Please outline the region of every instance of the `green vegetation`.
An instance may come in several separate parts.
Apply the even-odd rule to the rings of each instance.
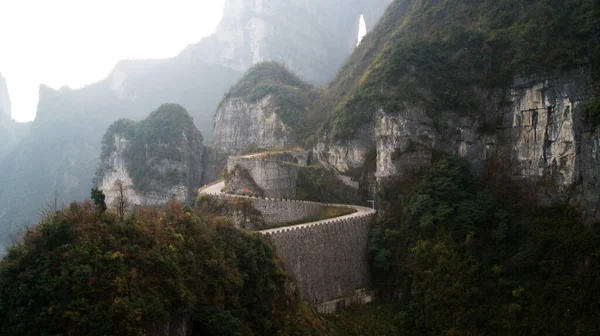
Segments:
[[[394,318],[390,320],[402,335],[487,335],[592,335],[600,331],[600,323],[594,309],[600,301],[600,239],[599,224],[584,226],[576,210],[566,205],[541,207],[505,180],[488,188],[471,176],[467,164],[462,159],[451,157],[439,161],[429,170],[418,175],[416,179],[388,183],[381,196],[383,214],[373,230],[370,245],[374,276],[383,293],[404,295]]]
[[[385,336],[400,335],[397,328],[393,322],[398,316],[398,304],[388,304],[376,303],[362,306],[353,306],[345,309],[338,314],[334,314],[325,316],[327,324],[331,331],[331,335],[348,336]]]
[[[102,213],[107,210],[107,206],[105,202],[106,197],[104,193],[100,190],[94,187],[91,191],[91,200],[93,201],[95,208],[98,213]]]
[[[98,185],[100,178],[108,168],[108,161],[110,154],[116,152],[115,135],[127,140],[128,144],[123,154],[127,169],[133,181],[133,189],[139,192],[168,189],[188,179],[185,169],[178,169],[170,166],[175,165],[182,166],[186,164],[184,150],[190,150],[184,147],[188,144],[199,150],[202,144],[202,136],[195,126],[192,118],[182,106],[175,104],[163,104],[146,118],[138,123],[124,119],[118,120],[109,127],[102,140],[101,164],[96,174],[95,181]],[[198,152],[195,159],[199,161],[202,153]]]
[[[585,105],[583,111],[584,124],[592,130],[595,130],[600,124],[600,99],[594,99],[594,100]]]
[[[334,172],[328,171],[318,164],[308,167],[302,167],[298,170],[297,189],[296,199],[328,203],[336,203],[341,204],[356,203],[358,199],[358,195],[357,191],[346,185],[337,178]]]
[[[195,201],[195,209],[206,216],[211,217],[216,216],[232,218],[236,217],[240,218],[240,226],[245,229],[256,229],[264,226],[264,221],[261,213],[253,207],[250,200],[242,198],[232,198],[222,199],[204,194],[200,194]]]
[[[198,216],[190,209],[172,202],[163,209],[141,209],[126,216],[125,221],[119,221],[116,214],[109,212],[99,213],[89,201],[81,204],[73,203],[69,207],[51,214],[36,228],[28,231],[23,240],[10,248],[0,264],[0,333],[14,335],[142,335],[150,333],[161,323],[173,316],[191,316],[194,334],[211,335],[324,335],[325,331],[322,321],[314,315],[287,290],[289,283],[270,245],[266,244],[261,235],[241,231],[230,226],[224,218]]]
[[[600,44],[592,42],[599,37],[597,28],[600,23],[600,6],[596,0],[539,0],[535,1],[513,0],[399,0],[392,3],[376,28],[365,38],[334,79],[325,94],[332,103],[323,105],[322,113],[334,110],[322,131],[330,131],[329,135],[335,140],[352,137],[358,128],[370,123],[376,110],[395,111],[402,110],[406,102],[424,106],[429,114],[435,115],[450,110],[467,113],[475,111],[490,101],[477,95],[479,88],[508,88],[515,76],[526,76],[566,70],[581,66],[592,66],[596,77],[600,72]]]
[[[274,62],[265,62],[257,65],[248,70],[238,83],[231,88],[229,92],[225,95],[220,105],[225,101],[232,98],[241,97],[251,103],[257,102],[270,94],[273,97],[276,108],[276,112],[283,122],[291,128],[298,143],[303,143],[309,135],[313,134],[316,124],[315,118],[309,111],[314,102],[318,97],[318,91],[310,85],[305,83],[298,77],[292,73],[282,65]]]

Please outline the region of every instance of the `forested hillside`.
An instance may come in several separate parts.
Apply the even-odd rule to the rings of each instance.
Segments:
[[[333,139],[350,138],[360,126],[371,122],[376,109],[392,110],[401,108],[403,102],[424,102],[429,113],[438,114],[446,110],[459,110],[465,113],[475,113],[482,103],[476,100],[479,90],[498,87],[509,87],[516,76],[522,77],[566,70],[581,66],[593,68],[596,80],[600,75],[600,5],[595,0],[540,0],[536,1],[516,0],[397,0],[392,3],[379,23],[349,58],[328,87],[327,94],[333,105],[326,106],[335,110],[325,128]]]
[[[22,241],[11,247],[0,264],[0,333],[7,335],[77,334],[82,335],[159,335],[165,327],[181,334],[224,335],[325,335],[324,323],[294,297],[289,280],[282,269],[272,247],[265,243],[260,234],[243,232],[231,226],[222,218],[211,218],[173,202],[162,209],[140,209],[122,219],[115,213],[104,210],[98,197],[96,206],[89,202],[72,203],[69,207],[48,215],[38,226],[27,231]]]

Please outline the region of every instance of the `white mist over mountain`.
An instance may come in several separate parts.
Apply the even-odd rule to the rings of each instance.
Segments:
[[[12,104],[12,117],[20,121],[34,120],[36,114],[39,85],[44,84],[57,89],[63,86],[79,88],[104,78],[110,73],[117,61],[125,59],[144,59],[165,58],[177,55],[185,46],[213,33],[223,14],[224,0],[199,1],[191,0],[148,1],[140,0],[18,0],[9,0],[0,2],[0,29],[1,35],[0,70],[6,80]]]

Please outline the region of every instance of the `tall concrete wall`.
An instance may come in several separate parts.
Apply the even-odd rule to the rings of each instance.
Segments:
[[[232,174],[235,171],[235,167],[238,166],[247,171],[258,187],[262,190],[265,197],[272,198],[280,198],[293,199],[296,195],[296,184],[298,172],[298,166],[284,162],[265,160],[260,158],[246,157],[230,157],[227,166],[227,171]],[[232,190],[239,189],[239,186],[229,186],[226,180],[226,190]]]
[[[333,220],[291,228],[284,228],[263,232],[276,247],[277,254],[294,280],[300,298],[310,303],[321,313],[330,313],[338,310],[345,305],[370,302],[373,298],[372,293],[364,290],[371,285],[371,281],[368,263],[368,239],[374,213],[339,220]]]

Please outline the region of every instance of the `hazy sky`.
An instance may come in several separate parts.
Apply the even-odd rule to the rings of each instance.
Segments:
[[[72,88],[78,88],[106,78],[118,60],[131,59],[165,58],[177,55],[185,46],[213,33],[222,16],[224,0],[0,0],[0,71],[7,82],[12,103],[13,118],[21,121],[32,120],[36,114],[39,84],[45,84],[56,89],[66,85]]]

